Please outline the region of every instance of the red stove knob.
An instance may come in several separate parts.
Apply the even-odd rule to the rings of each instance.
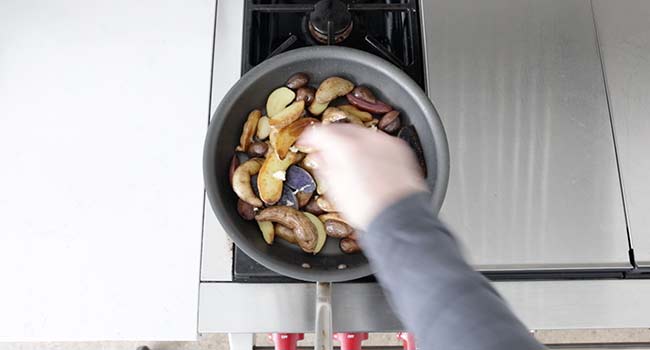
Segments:
[[[368,339],[368,333],[334,333],[334,339],[338,340],[341,344],[340,346],[341,350],[362,350],[362,345],[361,347],[363,341]]]
[[[412,333],[404,332],[400,332],[397,334],[397,338],[402,340],[403,344],[403,349],[406,350],[416,350],[415,338],[413,334]]]
[[[269,339],[273,341],[275,345],[275,350],[297,350],[297,342],[304,339],[304,334],[300,333],[273,333],[269,335]]]

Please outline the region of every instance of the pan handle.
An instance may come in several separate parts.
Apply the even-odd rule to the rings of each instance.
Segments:
[[[332,311],[332,306],[331,302],[332,290],[331,292],[332,285],[331,283],[317,282],[316,289],[316,304],[315,337],[315,343],[314,350],[333,350]]]

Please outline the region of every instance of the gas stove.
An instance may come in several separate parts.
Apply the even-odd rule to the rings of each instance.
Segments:
[[[405,72],[425,90],[425,77],[421,38],[420,19],[417,0],[395,1],[360,1],[322,0],[317,2],[301,0],[274,1],[246,0],[244,7],[244,25],[242,55],[242,75],[263,61],[280,53],[307,46],[326,45],[336,45],[354,48],[374,54],[392,63]],[[249,257],[236,247],[233,256],[233,280],[240,282],[286,282],[295,281],[271,271]],[[375,281],[371,276],[361,281]]]
[[[418,1],[344,2],[348,9],[365,6],[367,11],[350,10],[351,28],[345,15],[331,18],[316,16],[314,25],[308,24],[316,1],[217,1],[211,113],[240,75],[270,56],[302,46],[320,44],[352,45],[356,37],[359,48],[385,58],[385,54],[358,32],[363,29],[405,63],[403,69],[423,87],[439,112],[448,137],[451,163],[449,187],[440,215],[454,233],[472,265],[493,279],[495,288],[532,329],[648,327],[642,311],[650,310],[649,246],[642,213],[648,212],[648,196],[641,195],[648,182],[642,167],[646,146],[642,97],[621,101],[622,95],[641,96],[647,83],[646,62],[635,58],[648,56],[643,45],[624,45],[647,24],[642,12],[628,8],[615,23],[601,19],[626,6],[597,1],[423,0]],[[315,286],[310,283],[272,283],[287,281],[274,274],[247,273],[237,261],[246,257],[236,251],[208,205],[204,215],[199,323],[199,332],[313,332]],[[334,327],[341,331],[368,332],[402,330],[402,326],[392,313],[377,283],[341,283],[333,288]],[[407,25],[409,45],[394,31]],[[612,35],[624,26],[634,35]]]

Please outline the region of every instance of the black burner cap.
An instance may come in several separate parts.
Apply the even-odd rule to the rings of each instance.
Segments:
[[[328,34],[328,22],[332,21],[332,35],[340,34],[347,30],[352,23],[352,17],[347,8],[346,4],[339,0],[321,0],[314,5],[314,9],[309,16],[309,20],[312,27],[321,34],[326,35]]]

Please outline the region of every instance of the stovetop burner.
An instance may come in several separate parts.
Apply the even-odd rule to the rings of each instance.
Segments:
[[[268,58],[283,52],[302,47],[328,44],[356,48],[376,55],[394,64],[404,71],[424,89],[425,85],[424,66],[421,39],[421,31],[417,0],[387,0],[383,1],[361,0],[323,0],[319,1],[297,0],[249,0],[245,1],[242,74]]]
[[[334,45],[355,48],[378,56],[394,64],[406,73],[425,90],[425,82],[423,56],[421,45],[421,31],[417,0],[386,0],[382,1],[362,0],[323,0],[319,1],[297,0],[246,0],[244,8],[244,29],[242,53],[242,74],[268,58],[283,52],[303,47],[319,45]],[[233,259],[233,280],[240,282],[290,282],[294,280],[275,273],[267,269],[236,248]],[[374,281],[374,277],[368,277],[360,281]]]
[[[308,25],[311,35],[319,42],[325,44],[334,44],[339,43],[348,38],[352,31],[353,25],[352,16],[348,9],[347,5],[341,1],[337,0],[321,0],[314,5],[314,10],[310,13]]]

